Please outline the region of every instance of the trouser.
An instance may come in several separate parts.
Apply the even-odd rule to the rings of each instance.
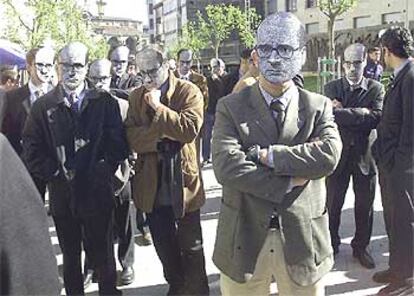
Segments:
[[[163,266],[164,275],[170,286],[170,290],[179,291],[179,294],[190,295],[208,295],[209,291],[208,282],[205,267],[205,261],[202,243],[202,236],[199,210],[186,214],[183,218],[176,220],[171,206],[162,206],[154,208],[152,213],[148,214],[149,227],[153,238],[153,242],[158,256]]]
[[[383,209],[383,213],[385,228],[388,237],[388,241],[389,249],[390,250],[394,248],[392,244],[393,244],[392,233],[391,234],[392,218],[391,216],[392,212],[392,208],[391,195],[390,190],[392,185],[390,184],[385,175],[380,169],[379,171],[379,180],[381,195],[381,200]],[[390,251],[389,262],[390,262],[393,255],[393,251],[392,254]]]
[[[116,289],[116,270],[112,238],[112,219],[113,211],[109,210],[92,216],[81,218],[74,217],[69,210],[67,215],[63,216],[53,216],[54,221],[59,242],[63,255],[63,273],[66,295],[84,295],[84,291],[81,264],[81,244],[83,239],[85,240],[86,250],[92,268],[96,271],[98,282],[100,295],[119,295],[122,293]]]
[[[414,182],[412,174],[391,170],[394,172],[380,172],[381,176],[381,182],[384,206],[384,217],[387,230],[389,234],[389,240],[390,254],[389,261],[390,269],[394,275],[399,279],[405,279],[414,277],[414,259],[413,255],[414,243]]]
[[[207,161],[210,160],[211,148],[211,141],[213,128],[215,119],[215,115],[214,114],[206,113],[205,116],[203,132],[202,143],[202,153],[203,161]]]
[[[373,218],[373,204],[375,196],[376,178],[376,174],[368,175],[362,174],[357,162],[358,158],[350,156],[344,163],[340,170],[336,170],[332,175],[327,178],[327,202],[329,214],[329,225],[331,237],[331,243],[334,248],[340,245],[339,229],[342,209],[349,184],[351,176],[353,180],[353,189],[355,196],[354,214],[356,230],[351,245],[355,249],[362,250],[366,248],[369,244],[372,232]]]
[[[45,202],[46,186],[47,188],[46,182],[38,178],[34,177],[33,176],[33,180],[38,190],[40,195],[43,202],[44,204]]]
[[[275,278],[278,289],[278,295],[283,296],[324,296],[324,286],[320,280],[312,285],[304,286],[300,286],[291,279],[288,273],[283,251],[283,246],[280,231],[276,229],[270,229],[264,244],[258,256],[254,272],[252,277],[244,283],[239,283],[222,273],[220,277],[220,285],[222,296],[244,295],[248,296],[252,295],[259,296],[264,295],[268,296],[270,293],[270,285],[273,277]]]
[[[134,229],[132,211],[131,198],[131,185],[129,181],[116,199],[115,198],[116,202],[114,218],[115,233],[118,239],[118,259],[122,267],[124,268],[133,266],[134,260]]]

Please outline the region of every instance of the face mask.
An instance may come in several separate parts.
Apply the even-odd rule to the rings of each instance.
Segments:
[[[54,75],[54,52],[52,49],[48,48],[40,48],[38,52],[37,52],[35,56],[34,67],[34,74],[38,79],[40,83],[52,83],[52,82]]]
[[[304,48],[298,36],[301,28],[301,24],[297,18],[289,14],[290,15],[272,17],[265,20],[259,28],[258,33],[258,40],[256,50],[259,59],[258,64],[260,72],[267,81],[277,84],[289,81],[299,73],[305,60],[304,57]]]
[[[61,51],[59,61],[59,69],[61,81],[65,87],[66,87],[70,90],[74,90],[82,84],[86,78],[87,70],[86,64],[87,50],[86,46],[80,43],[72,43],[67,46]]]

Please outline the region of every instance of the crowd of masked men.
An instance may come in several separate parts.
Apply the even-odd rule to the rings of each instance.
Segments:
[[[379,47],[368,47],[359,43],[350,44],[343,53],[343,76],[324,85],[324,96],[305,90],[301,71],[306,55],[306,34],[300,21],[290,13],[277,13],[266,18],[258,27],[255,49],[243,51],[238,72],[226,73],[223,60],[215,58],[210,61],[210,73],[207,78],[193,69],[193,51],[184,48],[178,51],[176,59],[168,60],[160,48],[152,45],[139,50],[132,60],[128,47],[120,45],[110,49],[107,59],[98,59],[88,63],[88,48],[80,42],[68,43],[56,53],[49,47],[29,49],[26,58],[29,81],[19,88],[16,73],[9,69],[1,71],[0,109],[0,189],[2,207],[0,248],[1,254],[1,295],[58,295],[60,291],[55,254],[50,242],[45,204],[46,194],[63,258],[63,281],[66,295],[85,295],[84,289],[93,281],[97,281],[100,295],[122,295],[116,284],[128,285],[134,281],[134,242],[137,227],[146,244],[153,244],[162,264],[164,276],[169,286],[168,295],[209,295],[209,288],[205,265],[200,217],[200,209],[205,201],[201,168],[212,163],[216,177],[223,190],[213,261],[221,271],[220,286],[222,295],[268,295],[272,278],[276,281],[280,295],[324,295],[323,278],[332,268],[341,243],[339,232],[342,208],[351,178],[355,197],[355,233],[351,243],[354,258],[366,269],[375,269],[375,262],[369,250],[373,224],[373,204],[378,180],[380,185],[385,225],[389,243],[389,269],[373,274],[373,281],[386,284],[377,295],[413,295],[413,240],[414,226],[413,174],[414,170],[413,133],[414,68],[412,60],[413,39],[409,31],[400,27],[389,28],[381,35]],[[381,61],[393,72],[387,85],[380,84],[383,69]],[[122,268],[118,280],[115,257]],[[115,241],[118,245],[116,257],[113,251]]]

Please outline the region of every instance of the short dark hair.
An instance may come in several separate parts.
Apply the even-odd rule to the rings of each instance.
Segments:
[[[177,59],[178,61],[181,54],[182,53],[188,51],[192,54],[190,55],[193,56],[193,51],[191,49],[187,48],[181,48],[177,53]]]
[[[381,45],[386,48],[392,53],[396,56],[400,58],[406,58],[410,57],[410,55],[414,48],[414,43],[413,38],[409,30],[405,28],[398,26],[393,26],[388,29],[381,35],[380,40]]]
[[[9,80],[13,82],[13,83],[17,82],[19,76],[17,71],[16,70],[12,68],[8,68],[4,67],[5,68],[0,69],[0,85],[5,85]]]
[[[381,50],[380,47],[370,47],[368,50],[368,54],[370,54],[374,52],[380,51]]]
[[[243,59],[247,60],[250,59],[251,55],[251,53],[253,49],[249,48],[245,48],[247,49],[244,49],[241,51],[240,58]]]

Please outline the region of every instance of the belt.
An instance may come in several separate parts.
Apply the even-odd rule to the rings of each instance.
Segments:
[[[280,226],[278,216],[274,215],[272,215],[269,225],[269,229],[280,229]]]

